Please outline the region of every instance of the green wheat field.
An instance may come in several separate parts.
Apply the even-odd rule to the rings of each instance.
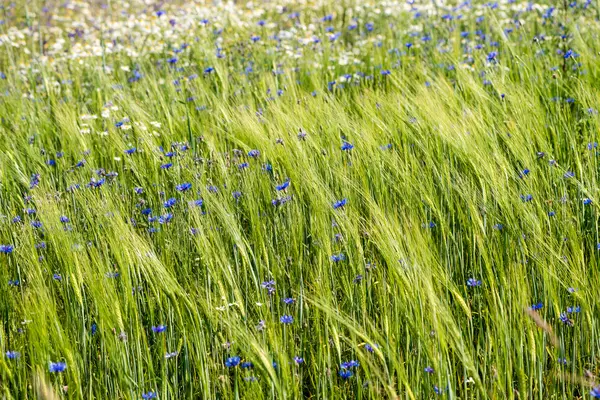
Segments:
[[[595,0],[540,1],[271,0],[259,2],[8,0],[0,3],[0,392],[3,399],[600,399],[600,147],[600,7]]]

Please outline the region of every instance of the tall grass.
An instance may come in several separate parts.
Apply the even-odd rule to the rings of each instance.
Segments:
[[[231,5],[221,4],[32,4],[19,1],[2,7],[4,23],[0,25],[0,136],[0,346],[0,387],[5,398],[226,398],[511,398],[532,399],[589,397],[599,368],[598,159],[599,29],[596,3],[529,5],[525,3],[478,4],[331,3]],[[66,371],[53,373],[50,363],[66,362]]]

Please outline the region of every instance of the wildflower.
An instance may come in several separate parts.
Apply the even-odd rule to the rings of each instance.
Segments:
[[[126,154],[131,155],[137,151],[137,148],[133,147],[132,148],[126,149],[125,152]]]
[[[361,283],[363,279],[363,275],[360,274],[358,275],[353,279],[353,283],[357,284]]]
[[[348,202],[347,198],[344,198],[344,199],[337,201],[334,203],[333,204],[333,208],[336,209],[344,207]]]
[[[279,191],[280,191],[284,190],[288,188],[290,184],[290,180],[288,179],[287,179],[281,184],[276,186],[276,190]]]
[[[341,254],[335,255],[335,254],[331,256],[331,261],[336,262],[344,261],[345,257],[343,253],[339,253]]]
[[[166,331],[167,326],[165,325],[160,325],[156,326],[152,326],[152,328],[151,328],[154,333],[161,333],[165,331]]]
[[[600,398],[600,386],[596,386],[591,389],[590,394],[592,398]]]
[[[295,303],[295,299],[291,298],[285,298],[283,301],[285,304],[290,305]]]
[[[5,353],[7,358],[12,360],[17,359],[20,357],[20,353],[16,351],[8,351]]]
[[[343,369],[347,369],[356,368],[360,366],[360,364],[359,362],[354,360],[350,360],[350,361],[341,363],[341,368]]]
[[[10,245],[0,245],[0,253],[9,254],[10,254],[13,252],[14,248],[14,246]]]
[[[487,56],[487,61],[490,62],[495,61],[498,54],[496,51],[491,51]]]
[[[144,393],[143,392],[142,397],[144,400],[153,399],[157,397],[157,394],[154,392],[150,391],[146,393]]]
[[[426,367],[425,367],[424,371],[429,374],[433,374],[434,373],[434,369],[432,367],[428,366]]]
[[[248,152],[248,156],[252,158],[258,158],[260,156],[260,152],[257,150],[251,150]]]
[[[341,150],[346,151],[352,150],[354,147],[355,146],[348,142],[343,142],[342,147],[341,145]]]
[[[284,315],[280,317],[280,322],[284,324],[289,324],[293,323],[293,317],[289,315]]]
[[[539,302],[541,303],[533,304],[530,308],[530,309],[535,311],[540,309],[543,308],[543,303]]]
[[[339,374],[339,375],[342,379],[346,380],[350,378],[354,375],[352,371],[345,369],[340,369]]]
[[[241,368],[244,369],[250,369],[254,367],[253,363],[251,362],[242,362],[240,365]]]
[[[583,199],[583,203],[584,205],[588,205],[592,203],[592,200],[588,198],[584,198],[586,199]]]
[[[169,208],[175,205],[177,201],[175,198],[169,198],[168,200],[164,202],[163,206],[166,208]]]
[[[380,347],[376,344],[370,345],[372,344],[367,343],[366,345],[365,343],[365,348],[368,352],[373,353],[374,353],[375,349],[376,348]]]
[[[295,356],[293,359],[295,363],[299,365],[300,364],[304,363],[304,359],[301,357]]]
[[[257,330],[259,331],[263,331],[266,327],[266,322],[264,320],[260,320],[256,327]]]
[[[467,286],[472,287],[476,287],[481,286],[481,281],[474,278],[469,278],[467,281]]]
[[[232,356],[234,357],[229,357],[225,362],[225,366],[229,368],[231,368],[235,367],[239,364],[241,359],[240,358],[239,356]]]
[[[53,373],[61,373],[65,371],[67,367],[66,363],[64,362],[59,362],[53,363],[55,362],[50,362],[49,365],[49,371]]]
[[[165,359],[168,359],[176,357],[178,354],[178,352],[176,351],[168,353],[165,354]]]
[[[182,192],[184,192],[188,190],[192,187],[192,184],[187,182],[176,186],[176,190]]]
[[[570,319],[569,318],[566,313],[561,313],[559,317],[560,321],[564,323],[565,325],[572,326],[574,325],[573,321]]]
[[[162,169],[167,169],[171,168],[173,164],[171,163],[167,163],[163,164],[159,167]]]

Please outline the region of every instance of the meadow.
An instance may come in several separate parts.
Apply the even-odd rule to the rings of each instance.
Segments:
[[[600,11],[597,1],[357,1],[283,0],[245,3],[186,1],[13,1],[0,4],[0,391],[3,399],[579,399],[600,398],[600,239],[599,235]]]

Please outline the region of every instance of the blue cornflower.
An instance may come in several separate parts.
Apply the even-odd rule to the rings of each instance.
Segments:
[[[526,194],[528,195],[522,195],[520,196],[522,201],[524,202],[528,202],[532,201],[533,197],[531,194]]]
[[[150,391],[146,393],[144,393],[141,395],[144,400],[146,400],[153,399],[157,397],[157,394],[154,392]]]
[[[560,321],[567,325],[572,326],[573,326],[574,323],[573,322],[567,315],[566,313],[561,313],[559,317]]]
[[[350,370],[344,369],[340,369],[339,374],[339,375],[342,379],[346,380],[350,378],[354,375],[352,371]]]
[[[166,208],[169,208],[175,205],[177,201],[175,198],[169,198],[168,200],[164,202],[163,206]]]
[[[432,374],[434,373],[434,369],[430,366],[426,366],[428,367],[425,367],[424,371],[427,373]]]
[[[142,194],[143,192],[143,188],[139,187],[135,187],[134,190],[135,193],[138,194]]]
[[[173,164],[171,163],[167,163],[163,164],[159,167],[162,169],[167,169],[171,168]]]
[[[348,200],[349,199],[345,198],[343,199],[342,199],[333,203],[333,208],[336,209],[344,207],[348,202]]]
[[[342,253],[336,255],[335,254],[330,257],[331,261],[335,262],[339,262],[344,260],[345,259],[345,255]]]
[[[67,367],[66,363],[64,362],[59,362],[53,363],[55,362],[50,362],[49,365],[49,371],[53,373],[61,373],[65,371]]]
[[[592,398],[600,398],[600,386],[598,386],[591,389],[590,394]]]
[[[293,317],[289,315],[284,315],[280,317],[280,322],[284,324],[289,324],[293,323]]]
[[[252,158],[256,158],[260,156],[260,151],[258,150],[253,149],[248,152],[248,156]]]
[[[467,286],[472,287],[476,287],[481,286],[481,281],[474,278],[469,278],[467,281]]]
[[[136,146],[131,148],[125,150],[125,152],[126,154],[130,155],[136,152],[137,150]]]
[[[254,367],[253,363],[251,362],[242,362],[240,365],[241,368],[244,369],[250,369]]]
[[[8,351],[5,353],[7,358],[12,360],[17,359],[20,357],[20,353],[16,351]]]
[[[365,345],[365,349],[369,352],[372,353],[376,350],[374,349],[380,347],[376,344],[374,344],[372,345],[368,343],[366,343]]]
[[[192,184],[187,182],[181,184],[176,186],[176,190],[181,191],[179,192],[184,192],[188,190],[192,187]]]
[[[491,51],[487,56],[487,61],[490,62],[496,60],[496,58],[498,54],[499,53],[495,51]]]
[[[292,359],[294,359],[295,363],[299,365],[300,364],[304,363],[304,359],[301,357],[296,356]]]
[[[548,214],[549,217],[552,217],[556,215],[555,211],[549,211]]]
[[[249,166],[250,165],[246,162],[238,164],[238,169],[242,170],[248,168]]]
[[[282,184],[278,185],[276,185],[276,189],[277,191],[281,191],[286,189],[288,188],[290,184],[290,180],[288,179],[286,179]]]
[[[579,313],[581,310],[580,306],[575,306],[577,307],[567,307],[567,311],[566,309],[567,314],[570,313]]]
[[[354,360],[349,360],[351,361],[344,362],[341,364],[341,368],[346,369],[356,368],[360,366],[360,364],[359,362]]]
[[[285,304],[290,305],[294,303],[295,303],[295,299],[291,298],[285,298],[283,301]]]
[[[62,276],[59,274],[55,273],[54,275],[53,273],[53,279],[60,282],[62,281]]]
[[[342,147],[341,145],[341,150],[346,151],[352,150],[354,147],[355,146],[348,142],[343,142]]]
[[[534,304],[530,307],[530,309],[535,311],[540,309],[543,308],[543,303],[539,302],[540,303]]]
[[[225,362],[225,366],[229,368],[231,368],[235,367],[239,364],[241,359],[240,358],[239,356],[232,356],[234,357],[229,357]]]
[[[14,248],[14,246],[10,245],[0,245],[0,253],[9,254],[13,252]]]
[[[156,326],[152,326],[152,328],[151,328],[154,333],[161,333],[165,331],[166,331],[167,326],[165,325],[160,325]]]
[[[575,176],[574,172],[570,171],[566,171],[568,172],[565,172],[563,176],[565,177],[563,178],[573,178]]]

